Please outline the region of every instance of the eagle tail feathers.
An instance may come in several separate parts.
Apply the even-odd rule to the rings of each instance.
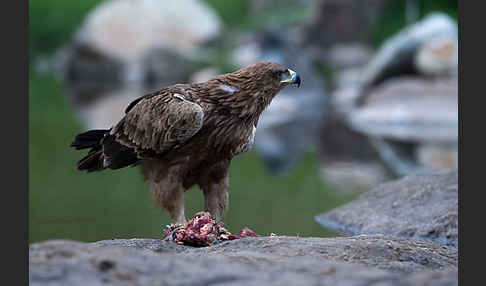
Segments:
[[[88,154],[77,163],[77,170],[85,170],[89,172],[100,171],[108,168],[113,169],[120,169],[137,163],[139,159],[134,149],[129,147],[124,146],[115,140],[115,136],[108,134],[111,129],[107,130],[91,130],[77,135],[71,145],[73,147],[77,150],[91,148]]]
[[[91,130],[77,135],[74,140],[70,146],[75,148],[77,150],[91,148],[88,154],[80,160],[77,164],[77,170],[85,170],[89,172],[95,171],[99,171],[105,169],[103,162],[103,154],[101,142],[105,135],[111,130],[103,130]]]
[[[95,148],[102,145],[99,144],[101,140],[104,136],[110,130],[89,130],[89,131],[79,134],[76,136],[74,142],[72,142],[70,146],[73,147],[78,150],[82,149],[91,148]]]
[[[103,153],[102,149],[97,151],[90,152],[84,157],[78,161],[77,165],[77,169],[82,171],[86,169],[87,172],[100,171],[106,168],[103,165]]]

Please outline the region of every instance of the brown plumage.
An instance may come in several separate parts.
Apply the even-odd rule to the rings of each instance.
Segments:
[[[281,89],[290,83],[300,84],[300,78],[296,73],[279,64],[267,62],[260,62],[228,74],[220,75],[204,83],[190,84],[177,84],[143,96],[129,104],[125,111],[125,116],[114,126],[108,130],[93,130],[77,135],[71,146],[77,149],[91,148],[88,154],[77,163],[78,170],[97,171],[108,169],[117,169],[132,165],[140,165],[144,176],[149,182],[155,204],[168,210],[176,223],[185,223],[183,196],[184,191],[196,184],[202,189],[205,199],[205,210],[210,212],[215,218],[220,219],[228,205],[229,177],[228,170],[232,157],[247,151],[251,148],[259,116]]]

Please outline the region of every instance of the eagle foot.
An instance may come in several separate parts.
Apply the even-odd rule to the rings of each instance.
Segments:
[[[224,241],[247,237],[258,237],[259,235],[246,227],[237,235],[232,235],[225,227],[223,222],[214,219],[209,212],[199,212],[188,222],[185,225],[175,224],[168,225],[163,238],[164,241],[172,241],[178,244],[199,247],[209,246]]]

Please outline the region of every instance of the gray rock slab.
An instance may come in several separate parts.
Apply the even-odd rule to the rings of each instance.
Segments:
[[[457,248],[414,240],[363,235],[354,237],[318,238],[283,237],[279,236],[248,238],[225,242],[208,247],[198,248],[177,245],[156,239],[118,239],[89,243],[61,240],[46,241],[29,245],[29,277],[30,285],[104,285],[108,284],[125,285],[321,285],[457,285]]]
[[[433,241],[437,243],[458,246],[458,172],[456,171],[441,172],[429,174],[412,175],[399,180],[382,184],[363,194],[354,201],[330,211],[316,216],[315,220],[322,225],[335,231],[350,235],[365,234],[382,234],[395,237],[408,237]]]
[[[408,142],[458,142],[458,87],[457,76],[443,79],[430,80],[419,77],[413,77],[403,76],[388,80],[378,87],[374,89],[367,95],[365,105],[349,114],[348,119],[351,128],[358,132],[373,136]]]

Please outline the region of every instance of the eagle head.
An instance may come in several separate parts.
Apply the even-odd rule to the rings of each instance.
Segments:
[[[224,106],[231,107],[233,114],[238,113],[239,117],[243,117],[250,116],[254,118],[259,116],[281,89],[290,84],[295,84],[300,87],[301,81],[300,76],[294,71],[280,64],[272,62],[258,62],[231,73],[221,75],[207,82],[206,85],[209,89],[209,93],[212,98],[216,98],[219,103]]]
[[[259,62],[242,69],[236,72],[244,76],[253,77],[257,77],[257,80],[262,82],[270,86],[280,89],[284,87],[289,84],[296,84],[299,88],[301,81],[300,76],[294,71],[280,64],[272,62]]]
[[[248,86],[242,86],[245,88],[255,88],[274,95],[284,87],[289,84],[295,84],[300,87],[301,81],[300,76],[294,71],[280,64],[272,62],[258,62],[234,72],[235,75],[240,78],[244,78],[249,79]]]

